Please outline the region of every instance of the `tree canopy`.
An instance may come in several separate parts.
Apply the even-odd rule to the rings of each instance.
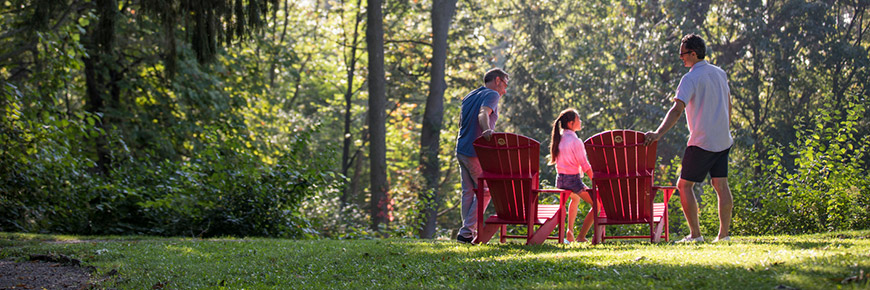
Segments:
[[[382,1],[270,0],[200,1],[188,0],[6,0],[0,8],[0,231],[208,236],[223,235],[359,238],[380,235],[450,237],[460,227],[458,170],[454,154],[461,97],[482,84],[483,72],[499,66],[512,75],[510,85],[500,103],[500,118],[495,130],[522,134],[546,143],[552,121],[563,108],[578,108],[584,123],[582,138],[610,129],[654,130],[664,115],[685,71],[677,56],[680,37],[691,32],[703,36],[708,46],[708,61],[728,72],[734,108],[730,180],[735,196],[734,234],[817,232],[870,227],[870,153],[868,98],[870,22],[865,1],[526,1],[456,1],[422,0]],[[658,183],[674,183],[688,131],[682,120],[659,144]],[[709,184],[701,183],[702,229],[715,226],[715,197]],[[556,171],[542,164],[544,184],[552,185]],[[671,219],[675,233],[686,230],[683,220]],[[382,42],[376,41],[375,24],[381,27]]]

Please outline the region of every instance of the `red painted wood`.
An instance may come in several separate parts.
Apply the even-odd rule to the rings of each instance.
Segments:
[[[521,135],[507,133],[494,133],[489,141],[482,137],[475,140],[474,144],[483,172],[478,186],[487,185],[496,214],[488,218],[480,225],[478,241],[486,243],[497,232],[502,231],[501,241],[510,236],[504,236],[503,224],[513,224],[528,225],[527,243],[539,243],[546,239],[550,233],[546,229],[551,229],[558,224],[560,238],[564,233],[564,202],[567,197],[568,193],[559,189],[561,205],[538,205],[537,198],[539,175],[539,166],[540,142]],[[534,230],[535,225],[540,225],[544,232]],[[484,220],[479,212],[479,220]]]
[[[644,223],[650,225],[651,231],[650,236],[641,236],[653,239],[654,235],[653,227],[660,222],[667,223],[667,203],[654,203],[655,192],[653,185],[657,142],[647,146],[642,145],[645,139],[644,133],[630,130],[615,130],[599,133],[589,138],[584,142],[589,160],[593,170],[592,186],[596,196],[596,202],[600,202],[599,209],[594,211],[595,229],[604,230],[604,226],[609,225]],[[617,237],[606,237],[602,235],[596,242]],[[667,240],[668,232],[663,237]]]

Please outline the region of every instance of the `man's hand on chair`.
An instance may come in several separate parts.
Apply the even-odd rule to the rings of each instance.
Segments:
[[[645,133],[645,137],[644,146],[648,146],[653,143],[659,140],[661,136],[658,133],[650,131]]]
[[[490,140],[493,133],[493,130],[491,129],[487,129],[482,132],[482,136],[488,141]]]

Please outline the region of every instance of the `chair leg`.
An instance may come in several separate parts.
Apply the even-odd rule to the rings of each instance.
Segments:
[[[507,233],[506,229],[506,225],[501,225],[500,236],[500,241],[501,243],[505,243],[506,241],[506,237]]]
[[[565,211],[564,206],[562,206],[559,211],[558,216],[558,228],[559,226],[558,233],[558,243],[562,243],[565,239]]]
[[[535,231],[534,232],[530,239],[528,239],[527,244],[541,244],[545,241],[555,228],[559,222],[555,217],[548,220]],[[533,228],[529,228],[529,231],[533,231]]]
[[[597,223],[595,224],[593,224],[592,230],[593,232],[592,241],[591,241],[593,245],[600,243],[599,234],[600,236],[600,231],[598,226]]]
[[[595,245],[600,243],[599,234],[600,236],[599,230],[597,226],[595,226],[594,225],[593,230],[592,244]]]
[[[484,195],[482,191],[484,187],[483,186],[483,180],[479,178],[478,184],[480,188],[475,190],[477,201],[477,214],[476,212],[477,217],[478,237],[474,237],[472,244],[478,244],[479,237],[484,230],[485,230],[484,215],[485,208],[482,202]],[[490,236],[486,238],[487,241],[492,237]]]
[[[501,227],[503,225],[491,224],[486,224],[481,231],[478,232],[478,235],[473,242],[475,244],[484,244],[488,242]]]
[[[593,244],[597,244],[602,243],[604,242],[605,230],[605,226],[603,225],[595,225],[594,227]]]
[[[656,226],[654,232],[653,229],[653,224],[649,225],[651,226],[650,228],[652,236],[651,242],[656,243],[660,242],[661,240],[662,235],[663,227],[666,223],[664,217]]]
[[[598,224],[596,219],[594,217],[593,220],[593,224],[592,228],[593,234],[591,242],[594,245],[599,243],[598,238]]]

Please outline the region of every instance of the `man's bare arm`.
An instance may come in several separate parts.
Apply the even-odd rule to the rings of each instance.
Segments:
[[[680,100],[675,100],[674,104],[668,112],[666,116],[656,131],[652,132],[646,132],[645,137],[644,145],[648,145],[652,143],[657,141],[676,124],[685,108],[685,104]]]
[[[492,128],[489,128],[489,117],[493,110],[486,106],[481,106],[478,116],[479,121],[479,125],[482,131],[482,136],[484,136],[486,140],[490,140],[491,136],[493,132]]]

